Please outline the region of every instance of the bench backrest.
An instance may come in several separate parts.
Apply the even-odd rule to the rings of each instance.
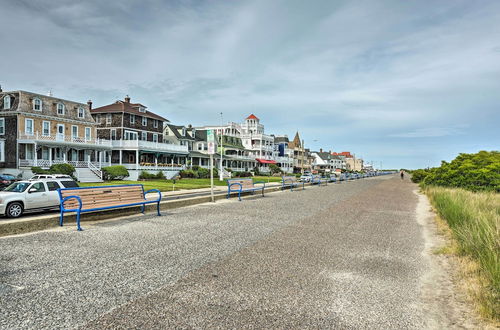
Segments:
[[[298,181],[296,176],[283,176],[282,178],[282,182],[286,184],[287,183],[297,183]]]
[[[143,185],[137,184],[139,185],[130,185],[110,186],[94,187],[72,188],[63,188],[59,190],[61,200],[69,196],[79,196],[82,202],[82,209],[104,208],[112,206],[131,204],[139,201],[144,200],[144,194]],[[72,209],[79,208],[79,202],[75,199],[69,199],[64,204],[65,209]]]
[[[233,179],[227,180],[228,186],[232,184],[237,183],[241,184],[243,190],[248,189],[254,188],[253,180],[250,178],[246,179]],[[230,188],[239,188],[238,184],[234,186]]]

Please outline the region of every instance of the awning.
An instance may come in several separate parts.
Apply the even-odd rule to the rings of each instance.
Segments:
[[[268,160],[256,158],[257,161],[262,164],[276,164],[277,162],[273,160]]]

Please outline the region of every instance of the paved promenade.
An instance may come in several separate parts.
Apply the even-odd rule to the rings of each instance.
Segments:
[[[240,203],[235,199],[173,210],[161,217],[141,216],[85,226],[85,231],[76,233],[74,226],[19,236],[0,238],[0,328],[45,328],[50,329],[79,327],[90,328],[291,328],[428,328],[421,296],[422,277],[428,266],[423,256],[424,244],[422,225],[417,222],[415,211],[418,199],[414,192],[415,186],[394,176],[385,176],[320,187],[309,187],[303,191],[270,193],[265,197],[247,197]]]

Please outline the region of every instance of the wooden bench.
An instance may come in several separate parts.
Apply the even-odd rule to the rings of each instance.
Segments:
[[[80,218],[80,213],[111,209],[124,207],[141,205],[141,212],[144,213],[146,204],[157,203],[157,215],[160,216],[160,202],[162,198],[161,192],[157,189],[152,189],[145,192],[142,184],[132,184],[130,185],[120,185],[108,186],[86,187],[62,188],[58,189],[60,201],[60,226],[63,226],[64,214],[68,212],[76,212],[77,231],[81,231]],[[158,199],[150,200],[146,200],[146,195],[151,192],[157,192],[159,195]]]
[[[301,183],[303,187],[303,191],[305,188],[305,182],[299,182],[296,176],[282,176],[282,190],[289,186],[292,192],[294,187],[298,187]]]
[[[262,190],[262,196],[264,196],[265,182],[259,181],[253,182],[252,178],[246,179],[231,179],[227,180],[228,185],[228,189],[227,198],[229,198],[232,192],[238,192],[238,198],[241,202],[241,192],[252,192],[252,195],[255,191]],[[255,184],[262,184],[262,186],[255,186]]]
[[[328,181],[328,179],[327,178],[323,178],[319,175],[314,175],[311,180],[311,184],[318,184],[320,186],[323,182],[326,186]]]

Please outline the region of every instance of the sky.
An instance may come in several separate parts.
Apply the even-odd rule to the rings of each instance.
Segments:
[[[316,150],[349,151],[380,168],[419,168],[439,165],[441,160],[452,160],[458,153],[500,149],[500,1],[443,0],[439,1],[351,1],[319,0],[193,1],[127,0],[116,1],[24,0],[0,0],[0,80],[3,90],[24,90],[45,94],[50,90],[54,96],[81,102],[91,99],[95,107],[111,103],[127,95],[178,125],[212,125],[224,122],[242,122],[251,112],[259,117],[268,134],[287,135],[292,139],[298,130],[307,147]]]

